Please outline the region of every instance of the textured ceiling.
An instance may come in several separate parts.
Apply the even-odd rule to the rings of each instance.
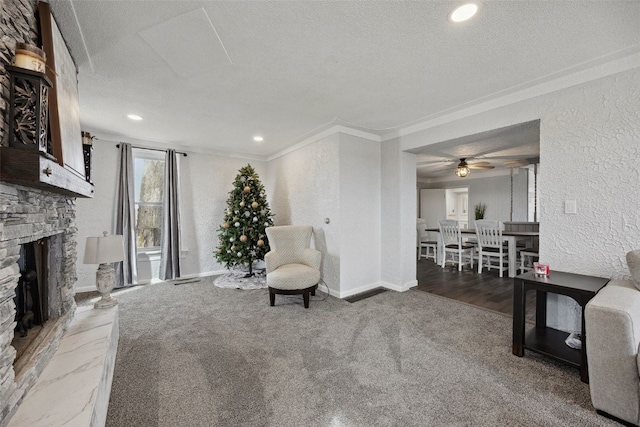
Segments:
[[[314,132],[334,124],[350,124],[382,136],[435,116],[640,51],[640,1],[483,1],[475,19],[455,26],[445,19],[457,1],[177,1],[51,0],[54,15],[78,65],[82,127],[102,138],[154,141],[202,150],[270,156],[297,143]],[[129,112],[145,117],[140,123],[126,119]],[[252,142],[256,133],[265,137],[262,143]]]

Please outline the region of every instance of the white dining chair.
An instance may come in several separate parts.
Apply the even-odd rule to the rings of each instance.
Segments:
[[[539,259],[539,253],[537,248],[526,248],[520,252],[520,262],[521,260],[520,269],[520,274],[522,274],[533,269],[533,263]]]
[[[499,221],[489,220],[476,220],[475,225],[478,249],[478,273],[481,274],[484,266],[490,271],[492,267],[499,269],[499,277],[503,277],[503,271],[508,270],[508,250],[503,243],[502,230],[502,225]],[[497,259],[497,263],[492,265],[492,259]],[[486,264],[483,262],[486,257]]]
[[[448,253],[452,255],[451,259],[453,263],[458,263],[458,271],[462,271],[462,266],[464,263],[464,255],[468,254],[467,262],[469,263],[471,268],[473,268],[475,247],[472,245],[463,243],[459,222],[455,220],[439,220],[439,226],[440,234],[442,241],[443,254],[442,255],[441,267],[444,268],[447,261],[447,255]]]
[[[430,240],[428,233],[426,230],[426,223],[424,219],[419,218],[417,223],[418,249],[418,261],[422,258],[429,259],[433,259],[437,264],[437,248],[438,244],[437,240]]]

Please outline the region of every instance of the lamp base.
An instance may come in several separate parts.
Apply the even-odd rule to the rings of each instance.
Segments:
[[[99,309],[104,309],[112,307],[117,305],[118,301],[114,298],[109,295],[103,295],[101,299],[94,304],[94,308]]]
[[[117,305],[118,301],[109,295],[114,286],[115,278],[115,271],[111,264],[104,263],[99,265],[99,267],[96,273],[96,283],[97,289],[103,297],[93,305],[95,309],[102,309],[109,308]]]

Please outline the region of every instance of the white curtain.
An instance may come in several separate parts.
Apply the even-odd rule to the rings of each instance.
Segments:
[[[180,277],[180,226],[179,203],[179,182],[176,152],[170,149],[166,151],[162,212],[163,218],[163,222],[161,234],[161,256],[160,271],[159,275],[161,280],[170,280]]]
[[[133,169],[133,157],[131,144],[125,143],[120,143],[119,150],[119,163],[118,184],[116,204],[116,212],[115,216],[116,222],[114,234],[123,236],[124,254],[124,262],[116,264],[116,283],[115,287],[129,286],[137,282],[136,244],[135,218],[134,180]]]

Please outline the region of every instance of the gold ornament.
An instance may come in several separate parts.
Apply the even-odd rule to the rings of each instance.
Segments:
[[[252,208],[256,209],[259,205],[258,203],[254,201],[251,206],[252,206]]]
[[[228,229],[230,226],[231,225],[227,222],[226,222],[223,224],[223,228]]]
[[[252,190],[251,189],[249,186],[245,186],[244,188],[244,192],[247,193],[248,193]]]
[[[241,235],[239,239],[240,239],[241,242],[246,242],[247,240],[247,236],[245,235]]]
[[[222,250],[221,248],[217,248],[216,252],[219,254],[223,251]]]
[[[245,202],[243,201],[242,200],[239,204],[240,207],[244,207],[245,206]]]
[[[257,241],[257,245],[259,246],[263,246],[264,245],[264,241],[261,239]]]
[[[233,221],[237,221],[239,219],[236,215],[233,219]]]

